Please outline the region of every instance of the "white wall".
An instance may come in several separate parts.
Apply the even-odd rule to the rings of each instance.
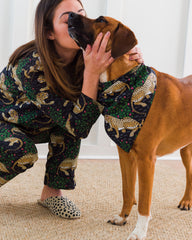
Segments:
[[[124,10],[125,21],[131,25],[135,31],[138,37],[139,43],[141,47],[144,54],[146,64],[151,65],[157,68],[161,71],[169,73],[176,76],[182,76],[183,72],[183,68],[185,48],[186,37],[187,21],[188,9],[189,1],[181,0],[163,0],[159,1],[143,0],[145,1],[137,0],[126,0],[126,6]],[[126,17],[126,9],[137,9],[137,11],[129,11],[129,13]],[[138,21],[134,21],[136,17]]]
[[[0,70],[7,64],[9,57],[16,48],[23,44],[32,39],[33,33],[33,21],[35,9],[38,0],[0,0],[0,30],[1,34],[0,41]]]
[[[192,70],[191,72],[192,66],[192,0],[190,0],[189,9],[187,29],[187,33],[186,44],[185,53],[184,70],[184,75],[187,75],[191,74]]]
[[[1,34],[0,41],[0,72],[4,64],[6,64],[8,59],[8,54],[10,43],[10,38],[11,40],[10,33],[10,14],[9,17],[7,15],[9,11],[9,0],[1,0],[0,5],[0,30]]]
[[[186,49],[187,32],[189,7],[190,0],[114,0],[82,0],[89,17],[94,18],[100,15],[106,15],[114,17],[120,20],[131,28],[135,33],[144,56],[145,64],[155,67],[159,70],[179,77],[183,76],[184,70],[184,59],[186,64],[188,64],[189,74],[191,62],[186,60],[186,56],[192,44],[189,39]],[[0,41],[0,70],[7,64],[9,56],[17,47],[33,38],[33,21],[34,13],[38,0],[0,0],[0,30],[1,34]],[[92,130],[88,138],[83,141],[80,157],[93,158],[112,158],[117,155],[117,151],[104,132],[103,125],[103,120],[101,117]],[[46,144],[39,147],[40,155],[46,156],[47,147]]]

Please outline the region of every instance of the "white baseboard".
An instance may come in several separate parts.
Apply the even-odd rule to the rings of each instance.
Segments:
[[[109,151],[102,151],[106,153],[105,154],[99,153],[98,149],[97,148],[93,146],[92,148],[86,148],[86,146],[82,145],[81,150],[79,155],[79,159],[111,159],[111,160],[115,159],[119,159],[116,147],[107,147],[105,148]],[[38,144],[37,147],[38,151],[39,159],[46,159],[47,157],[48,149],[48,145],[46,144]],[[177,151],[171,154],[161,157],[156,158],[159,160],[178,160],[182,159],[180,157],[179,151]],[[109,150],[110,148],[110,152]]]
[[[119,159],[118,155],[104,155],[106,156],[102,155],[79,155],[79,159],[85,159],[96,160],[94,159],[103,160],[117,160]],[[164,157],[157,157],[157,160],[181,160],[181,158],[178,152],[175,152],[175,153],[163,156]],[[39,155],[39,159],[45,159],[47,158],[47,154],[40,153]]]

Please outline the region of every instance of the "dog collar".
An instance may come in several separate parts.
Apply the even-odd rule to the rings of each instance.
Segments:
[[[156,86],[156,75],[152,69],[143,64],[138,66],[129,72],[122,76],[117,79],[107,82],[99,84],[99,89],[97,101],[104,107],[102,113],[105,119],[105,129],[110,138],[120,147],[127,152],[129,152],[140,130],[143,125],[148,113],[152,103],[155,94]]]

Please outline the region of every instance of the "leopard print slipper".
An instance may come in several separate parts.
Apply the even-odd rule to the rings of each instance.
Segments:
[[[44,207],[48,208],[52,213],[63,218],[70,219],[76,219],[81,217],[81,213],[80,211],[72,201],[67,199],[66,197],[60,196],[55,196],[57,197],[53,197],[47,198],[47,199],[43,201],[39,200],[37,202]]]

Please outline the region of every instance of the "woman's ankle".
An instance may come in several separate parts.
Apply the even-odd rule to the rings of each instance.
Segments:
[[[41,201],[43,201],[48,198],[50,197],[61,196],[62,196],[62,193],[60,189],[55,189],[50,187],[46,185],[44,185],[41,195]]]

